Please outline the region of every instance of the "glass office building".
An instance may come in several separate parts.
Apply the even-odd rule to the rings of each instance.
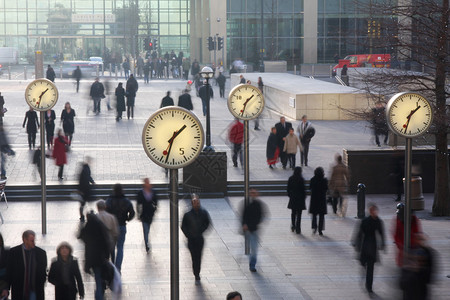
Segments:
[[[139,53],[144,47],[144,39],[149,37],[156,39],[157,46],[162,53],[170,50],[189,52],[189,0],[14,0],[0,0],[0,46],[17,47],[21,58],[32,57],[35,50],[39,49],[43,50],[46,56],[62,56],[66,59],[85,59],[90,56],[102,56],[105,51],[111,55]]]

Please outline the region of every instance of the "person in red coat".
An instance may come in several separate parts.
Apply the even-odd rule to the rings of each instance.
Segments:
[[[232,159],[234,167],[238,167],[237,162],[237,158],[239,154],[240,161],[242,167],[243,165],[243,156],[242,147],[244,131],[244,126],[240,121],[240,120],[236,118],[234,123],[233,123],[229,132],[229,140],[233,145],[233,154]]]
[[[63,129],[59,129],[58,132],[57,136],[54,141],[54,146],[53,153],[52,157],[55,159],[55,163],[58,167],[59,165],[58,178],[59,180],[63,180],[63,173],[64,165],[67,164],[66,148],[69,144],[67,139],[64,135]]]
[[[404,239],[404,211],[405,205],[402,203],[398,203],[397,206],[396,218],[394,219],[395,225],[393,235],[394,240],[397,247],[398,251],[396,259],[396,262],[399,267],[403,266]],[[419,220],[413,213],[411,216],[411,248],[415,248],[418,244],[417,237],[417,233],[421,232],[421,225]]]

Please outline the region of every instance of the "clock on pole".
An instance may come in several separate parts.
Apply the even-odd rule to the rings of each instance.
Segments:
[[[264,97],[261,91],[256,87],[252,85],[248,84],[240,84],[233,88],[230,92],[228,99],[228,108],[232,115],[239,119],[244,120],[251,120],[257,118],[262,112],[264,108]]]

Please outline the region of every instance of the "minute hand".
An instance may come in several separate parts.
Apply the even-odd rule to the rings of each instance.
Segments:
[[[166,159],[165,161],[167,164],[172,147],[174,139],[186,128],[186,125],[183,125],[178,131],[174,132],[174,133],[171,138],[170,138],[168,142],[169,144],[168,149],[166,153]]]
[[[241,115],[243,115],[245,109],[247,104],[254,96],[253,94],[252,96],[247,99],[243,105],[243,109],[241,111]]]
[[[407,131],[408,125],[409,127],[410,120],[413,114],[420,108],[422,107],[420,106],[419,105],[416,109],[412,110],[408,116],[407,117],[407,123],[402,126],[405,128],[405,132],[404,130],[405,134]]]

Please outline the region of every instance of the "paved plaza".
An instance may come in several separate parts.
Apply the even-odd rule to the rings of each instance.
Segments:
[[[202,204],[210,213],[213,225],[206,235],[200,285],[195,285],[191,269],[191,261],[185,238],[180,230],[180,299],[224,299],[228,291],[239,290],[245,299],[369,299],[364,287],[362,272],[349,241],[356,223],[356,196],[350,196],[347,218],[341,219],[331,213],[326,216],[324,236],[312,235],[310,228],[311,217],[304,211],[302,223],[302,236],[290,232],[290,212],[287,208],[288,197],[261,197],[269,208],[270,214],[263,225],[256,274],[248,271],[248,258],[244,254],[244,242],[239,223],[242,198],[234,197],[214,199],[202,199]],[[154,182],[167,182],[164,172],[147,158],[141,146],[141,131],[146,120],[158,107],[166,91],[171,90],[176,101],[186,81],[172,80],[156,80],[145,86],[141,80],[136,103],[135,119],[116,122],[113,111],[108,111],[103,99],[101,115],[95,116],[91,111],[92,102],[87,98],[90,81],[83,81],[79,95],[75,93],[75,86],[71,80],[56,81],[61,96],[55,109],[58,118],[65,102],[70,101],[77,114],[73,146],[62,184],[73,183],[76,179],[78,165],[87,154],[93,157],[92,172],[97,183],[138,182],[144,177],[149,177]],[[129,222],[122,268],[124,299],[170,299],[170,279],[169,200],[161,200],[151,230],[151,252],[146,254],[139,220]],[[47,235],[41,235],[40,202],[36,202],[0,203],[4,223],[0,227],[7,246],[20,244],[21,233],[27,228],[37,231],[37,245],[45,249],[49,259],[56,256],[56,246],[62,241],[67,240],[74,246],[75,254],[83,265],[85,247],[76,237],[78,225],[78,202],[48,202],[47,207]],[[0,84],[0,91],[4,97],[8,109],[4,121],[16,157],[8,158],[7,168],[8,184],[25,185],[38,184],[27,143],[26,133],[22,123],[27,109],[23,95],[28,82],[2,80]],[[311,144],[310,167],[304,167],[304,178],[311,178],[315,167],[322,166],[328,170],[336,153],[342,153],[343,148],[358,149],[375,148],[368,125],[365,121],[313,121],[317,133]],[[450,299],[450,294],[450,225],[449,218],[434,218],[430,216],[433,195],[426,194],[426,210],[418,213],[422,225],[438,255],[438,264],[430,299]],[[402,299],[398,286],[398,270],[395,264],[396,249],[391,236],[391,221],[395,213],[394,195],[368,195],[367,202],[374,201],[379,205],[381,218],[385,221],[388,250],[381,254],[381,263],[375,266],[374,290],[376,299]],[[271,171],[266,165],[265,146],[270,128],[278,121],[279,115],[265,110],[261,123],[261,131],[255,131],[250,123],[251,180],[283,180],[291,176],[291,171],[279,169]],[[224,99],[218,98],[218,88],[214,86],[215,97],[212,101],[212,142],[217,151],[228,151],[228,181],[243,180],[242,168],[233,168],[226,139],[227,129],[232,120]],[[86,299],[94,299],[94,280],[92,276],[83,274],[86,290]],[[57,169],[51,160],[47,160],[48,182],[57,184]],[[193,95],[194,111],[204,123],[201,111],[201,100]],[[187,200],[180,200],[180,219],[189,206]],[[47,283],[46,294],[48,300],[53,297],[54,287]],[[111,86],[116,86],[118,82],[112,81]],[[106,299],[112,299],[108,291]]]

